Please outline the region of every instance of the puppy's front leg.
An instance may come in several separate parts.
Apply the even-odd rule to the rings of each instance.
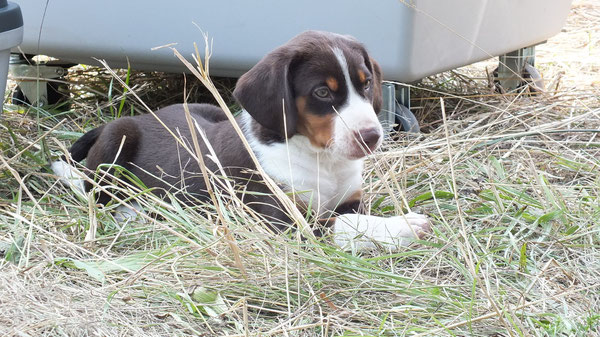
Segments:
[[[382,217],[359,214],[343,214],[336,217],[332,230],[335,243],[339,246],[345,249],[349,249],[366,250],[376,248],[378,244],[393,250],[402,246],[406,246],[414,239],[420,239],[427,233],[431,232],[431,226],[425,215],[410,212],[404,215],[386,218]]]

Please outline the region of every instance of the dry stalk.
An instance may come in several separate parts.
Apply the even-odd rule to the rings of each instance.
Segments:
[[[220,107],[225,113],[236,132],[244,145],[255,165],[257,170],[269,188],[282,204],[288,213],[298,226],[302,234],[306,237],[315,240],[313,231],[298,209],[276,183],[265,172],[246,139],[236,120],[216,88],[212,83],[208,73],[208,65],[210,53],[208,49],[208,38],[205,34],[205,44],[206,48],[205,55],[205,63],[203,67],[200,56],[197,50],[195,58],[197,64],[196,68],[178,52],[175,48],[171,48],[175,54],[181,61],[205,86],[213,95]]]

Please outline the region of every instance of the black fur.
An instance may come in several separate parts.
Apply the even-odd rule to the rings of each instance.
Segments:
[[[71,147],[69,151],[72,159],[77,162],[79,162],[86,158],[90,149],[94,144],[105,126],[105,124],[86,133],[75,142]]]
[[[381,76],[378,65],[368,58],[363,46],[355,40],[330,33],[306,32],[269,54],[248,72],[239,79],[234,92],[235,97],[257,123],[253,122],[249,131],[262,143],[281,142],[297,133],[302,133],[299,122],[299,103],[305,102],[305,113],[318,115],[333,114],[335,105],[344,103],[347,92],[342,71],[332,52],[332,46],[343,51],[351,70],[352,83],[358,81],[356,73],[364,71],[373,77],[374,91],[360,90],[359,94],[372,101],[376,111],[381,105]],[[162,196],[169,192],[181,200],[192,204],[210,199],[195,154],[191,131],[186,120],[183,105],[171,105],[152,114],[121,118],[85,134],[71,148],[71,155],[76,162],[85,159],[91,176],[101,164],[117,164],[129,170],[157,195]],[[233,181],[243,202],[269,220],[273,228],[283,229],[290,225],[290,220],[279,201],[255,172],[255,166],[233,127],[222,110],[215,106],[207,104],[188,104],[190,114],[205,133],[228,177]],[[317,81],[323,81],[326,76],[333,76],[339,83],[339,90],[335,90],[338,99],[321,106],[310,96]],[[360,197],[343,203],[336,209],[340,214],[360,211]],[[208,170],[221,175],[215,162],[207,157],[208,148],[198,135],[200,147]],[[193,153],[192,155],[174,138],[173,134],[182,140]],[[98,201],[104,203],[109,201],[108,196],[100,194]],[[365,87],[360,82],[352,84],[358,89]],[[86,189],[91,189],[90,184],[86,184]]]
[[[297,113],[291,84],[290,71],[294,57],[294,51],[287,46],[282,46],[265,57],[255,66],[238,80],[233,94],[236,99],[257,122],[269,132],[282,141],[287,133],[288,138],[296,134],[296,119]],[[284,125],[284,110],[285,112],[285,128]]]

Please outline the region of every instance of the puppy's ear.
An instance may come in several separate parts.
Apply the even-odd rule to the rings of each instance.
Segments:
[[[375,112],[378,113],[381,111],[383,103],[382,90],[382,82],[383,78],[381,69],[378,63],[371,57],[370,60],[372,67],[373,78],[372,89],[373,97],[372,104]]]
[[[281,46],[266,56],[256,65],[241,77],[237,82],[233,95],[238,102],[260,125],[284,139],[286,134],[290,138],[296,131],[297,114],[291,80],[290,71],[294,57],[293,51]],[[285,112],[285,126],[283,116]]]

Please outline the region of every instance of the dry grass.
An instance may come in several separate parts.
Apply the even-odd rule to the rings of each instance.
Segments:
[[[418,97],[413,103],[428,132],[387,144],[370,162],[365,190],[372,213],[390,215],[407,208],[427,214],[434,220],[435,233],[426,240],[394,254],[384,251],[362,254],[344,252],[323,242],[297,242],[293,236],[267,234],[257,219],[221,195],[220,213],[233,233],[245,274],[238,266],[211,204],[183,210],[176,202],[165,203],[142,191],[134,197],[155,213],[144,221],[116,224],[107,209],[95,207],[56,182],[46,166],[46,159],[92,126],[115,117],[124,98],[124,111],[143,111],[140,105],[103,71],[97,69],[75,70],[69,79],[78,83],[71,102],[77,111],[21,110],[6,104],[0,136],[0,334],[25,336],[56,335],[199,335],[306,336],[357,335],[593,336],[600,335],[600,76],[598,72],[600,56],[600,5],[596,0],[575,1],[565,30],[538,48],[537,65],[552,88],[545,94],[534,96],[494,94],[484,74],[496,64],[484,62],[432,77],[413,90]],[[165,104],[170,96],[157,97],[152,89],[169,82],[147,82],[151,74],[136,73],[129,79],[134,91],[157,107]]]

